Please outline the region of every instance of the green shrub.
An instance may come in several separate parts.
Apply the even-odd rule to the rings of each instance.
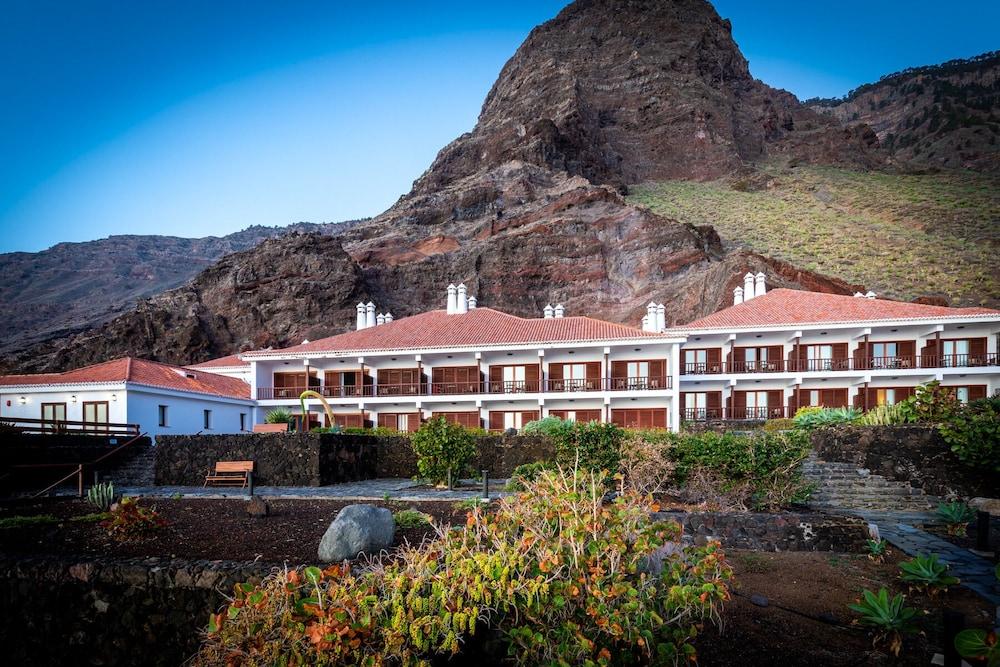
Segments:
[[[524,482],[534,482],[543,471],[556,469],[556,465],[548,461],[540,461],[531,463],[520,464],[513,470],[507,483],[505,489],[509,491],[520,491],[524,489]]]
[[[571,431],[573,427],[573,422],[563,420],[557,417],[550,416],[539,420],[532,421],[524,425],[522,429],[522,434],[527,435],[542,435],[557,438],[564,437],[568,431]]]
[[[633,493],[622,494],[612,503],[604,504],[606,479],[602,474],[577,471],[567,474],[546,471],[521,494],[500,500],[495,512],[470,511],[464,529],[449,531],[421,547],[404,547],[391,556],[353,571],[340,567],[279,570],[258,585],[238,584],[232,602],[210,618],[207,638],[193,664],[225,664],[236,656],[252,657],[253,664],[375,665],[380,664],[423,665],[459,654],[472,639],[487,630],[514,664],[591,665],[688,664],[696,660],[692,641],[705,621],[717,621],[721,604],[727,599],[731,570],[716,542],[703,547],[681,546],[681,527],[675,522],[653,522],[647,503]],[[648,560],[648,555],[659,550],[669,554],[661,562]]]
[[[682,485],[691,478],[697,470],[711,473],[710,480],[719,485],[718,492],[727,495],[736,505],[762,510],[772,510],[808,499],[810,488],[801,476],[800,467],[809,451],[808,436],[800,431],[779,433],[756,433],[748,436],[710,432],[677,435],[671,433],[672,447],[670,457],[676,464],[675,482]]]
[[[915,633],[917,628],[913,620],[917,613],[916,609],[904,606],[905,599],[903,595],[897,595],[890,599],[886,588],[881,588],[877,594],[869,590],[863,590],[863,599],[854,604],[849,604],[849,608],[860,615],[859,621],[861,625],[874,628],[876,632],[875,645],[886,643],[893,656],[898,656],[902,645],[902,635]]]
[[[975,516],[975,512],[970,506],[963,502],[959,501],[939,504],[936,511],[937,516],[943,520],[947,526],[947,530],[950,535],[963,536],[967,535],[967,525]]]
[[[269,424],[287,424],[292,418],[291,412],[283,408],[277,408],[267,413],[264,421]]]
[[[21,516],[15,516],[0,518],[0,529],[13,528],[19,528],[37,525],[56,524],[62,521],[53,515],[41,515]]]
[[[795,427],[795,423],[794,419],[783,418],[779,419],[773,419],[765,421],[761,429],[766,432],[777,432],[790,430]]]
[[[424,528],[432,526],[432,516],[411,508],[397,511],[393,515],[394,521],[397,528],[407,529],[416,528]]]
[[[960,405],[952,389],[942,387],[938,381],[934,381],[917,386],[913,395],[898,404],[907,421],[926,423],[938,423],[949,420],[959,410]]]
[[[621,456],[621,449],[625,434],[624,430],[614,424],[597,422],[583,423],[574,422],[571,427],[561,434],[554,436],[556,444],[556,462],[564,467],[578,466],[584,470],[605,471],[614,472],[618,470]]]
[[[944,440],[961,461],[970,466],[1000,473],[1000,396],[994,396],[989,398],[977,400],[959,408],[950,418],[937,426]]]
[[[473,433],[458,424],[447,422],[442,416],[424,423],[420,429],[411,436],[410,443],[416,455],[419,476],[434,483],[451,482],[465,472],[476,455],[476,439]]]
[[[925,555],[921,554],[899,564],[901,572],[900,579],[910,585],[911,588],[922,591],[926,590],[932,597],[940,591],[945,591],[948,587],[959,583],[958,579],[946,574],[949,568],[947,564],[939,562],[937,554]]]
[[[851,423],[860,417],[860,412],[854,408],[842,408],[804,408],[797,411],[794,420],[797,428],[806,430]]]
[[[94,485],[88,489],[86,496],[88,503],[102,512],[107,512],[110,508],[114,501],[115,493],[113,483],[109,481],[108,482],[100,483]]]
[[[871,409],[860,417],[858,418],[857,423],[861,425],[872,426],[898,425],[907,423],[908,419],[901,403],[893,405],[881,405]]]
[[[984,662],[987,667],[995,667],[1000,666],[1000,643],[995,632],[990,632],[980,629],[967,629],[959,632],[956,636],[954,642],[956,650],[962,657]]]

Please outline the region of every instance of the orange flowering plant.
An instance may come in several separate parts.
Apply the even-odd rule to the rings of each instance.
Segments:
[[[289,664],[332,665],[427,664],[437,656],[458,655],[473,641],[490,641],[518,664],[678,664],[694,659],[693,639],[703,623],[717,621],[721,605],[727,600],[731,571],[718,545],[682,547],[678,523],[653,521],[650,499],[626,492],[606,501],[606,473],[545,471],[520,494],[503,499],[493,512],[477,507],[469,512],[464,526],[439,528],[437,537],[417,547],[403,547],[389,557],[375,560],[358,567],[310,568],[276,573],[257,586],[241,584],[228,608],[213,616],[197,664],[256,665]]]

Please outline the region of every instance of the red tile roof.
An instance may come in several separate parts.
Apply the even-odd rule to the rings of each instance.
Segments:
[[[674,328],[679,331],[694,329],[724,329],[742,327],[760,327],[786,325],[846,323],[888,320],[914,320],[956,317],[1000,317],[1000,311],[983,308],[957,308],[812,292],[778,288],[744,303],[726,308],[708,316]]]
[[[186,367],[196,369],[200,368],[205,369],[211,368],[234,367],[239,367],[250,366],[249,362],[240,359],[238,354],[230,355],[210,360],[196,364],[189,365]]]
[[[577,342],[627,340],[646,337],[655,338],[664,336],[633,327],[585,317],[543,318],[523,318],[488,308],[478,308],[463,314],[448,315],[444,310],[430,311],[374,327],[350,332],[278,350],[266,350],[244,353],[248,357],[279,353],[283,354],[341,352],[355,352],[515,344],[540,344],[560,342]]]
[[[128,382],[146,386],[243,399],[250,399],[250,386],[241,380],[202,371],[193,371],[181,367],[135,358],[125,357],[61,373],[49,373],[0,376],[0,386],[25,385],[79,384],[92,383]]]

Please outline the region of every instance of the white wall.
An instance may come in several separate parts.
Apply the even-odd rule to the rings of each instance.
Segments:
[[[0,416],[16,417],[30,419],[41,419],[41,403],[66,403],[66,420],[71,421],[83,421],[83,402],[104,401],[108,403],[109,423],[129,423],[126,414],[126,393],[123,383],[116,384],[110,383],[96,388],[76,389],[38,387],[22,390],[4,388],[0,390]],[[26,401],[23,405],[19,402],[22,395]]]
[[[129,389],[128,394],[128,422],[140,424],[140,430],[154,437],[160,435],[181,435],[202,432],[208,434],[240,433],[240,413],[245,414],[244,427],[246,431],[252,431],[254,420],[253,408],[250,403],[206,395],[183,394],[179,392],[161,392],[154,389]],[[159,405],[167,405],[167,426],[159,426]],[[204,429],[204,411],[211,410],[211,428]]]

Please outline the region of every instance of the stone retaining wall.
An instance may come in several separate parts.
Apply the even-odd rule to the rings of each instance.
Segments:
[[[684,528],[685,533],[694,537],[696,543],[701,543],[710,538],[719,540],[724,547],[765,551],[831,551],[857,553],[864,551],[867,535],[867,525],[859,518],[810,512],[794,513],[744,513],[698,512],[687,513],[663,512],[655,516],[660,519],[679,521]]]
[[[964,497],[986,496],[993,497],[1000,495],[1000,478],[964,464],[952,453],[935,427],[903,425],[898,426],[839,426],[814,430],[811,435],[812,446],[819,460],[850,463],[890,479],[907,482],[930,495],[942,497],[957,495]]]
[[[262,564],[219,561],[184,561],[152,558],[84,560],[80,559],[0,557],[0,646],[4,647],[4,663],[14,665],[47,665],[78,664],[128,666],[132,665],[176,667],[197,651],[209,614],[218,610],[237,582],[260,579],[271,567]]]
[[[161,485],[202,485],[207,471],[218,461],[239,460],[255,460],[255,484],[270,486],[316,486],[386,477],[407,478],[417,474],[416,458],[407,437],[351,434],[286,433],[256,433],[252,434],[158,436],[156,450],[156,484]],[[477,438],[478,455],[472,465],[474,472],[486,468],[492,477],[508,477],[516,465],[554,458],[554,445],[545,437],[488,435]]]

